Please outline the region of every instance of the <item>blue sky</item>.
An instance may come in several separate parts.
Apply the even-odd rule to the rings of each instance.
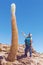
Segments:
[[[43,52],[43,0],[0,0],[0,43],[12,44],[11,43],[11,4],[14,3],[16,4],[16,17],[18,29],[19,37],[19,43],[24,44],[24,39],[26,39],[22,36],[22,32],[25,32],[27,35],[29,32],[32,33],[33,37],[33,47],[39,52]]]

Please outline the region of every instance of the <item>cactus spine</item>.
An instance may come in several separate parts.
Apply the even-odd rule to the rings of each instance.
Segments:
[[[9,61],[14,61],[17,53],[18,47],[18,31],[16,22],[15,9],[15,4],[12,4],[11,6],[12,18],[12,35],[11,48],[7,58]]]

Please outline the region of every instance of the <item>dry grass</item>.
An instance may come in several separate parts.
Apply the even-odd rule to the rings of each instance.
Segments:
[[[0,49],[0,53],[2,51],[1,47]]]
[[[7,62],[6,65],[12,65],[12,63],[11,62]]]

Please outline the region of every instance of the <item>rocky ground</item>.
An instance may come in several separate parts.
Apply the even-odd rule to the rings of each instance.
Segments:
[[[19,44],[19,46],[17,54],[17,59],[16,57],[15,62],[10,62],[5,59],[7,58],[10,48],[10,46],[9,45],[1,44],[0,42],[0,65],[43,65],[43,53],[41,54],[37,52],[33,49],[32,53],[32,57],[30,58],[29,59],[29,54],[28,52],[28,57],[25,57],[24,53],[25,45]]]

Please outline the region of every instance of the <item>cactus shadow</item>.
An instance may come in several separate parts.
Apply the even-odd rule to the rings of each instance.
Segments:
[[[20,55],[22,56],[17,56],[17,60],[24,58],[26,58],[26,56],[24,55]]]

